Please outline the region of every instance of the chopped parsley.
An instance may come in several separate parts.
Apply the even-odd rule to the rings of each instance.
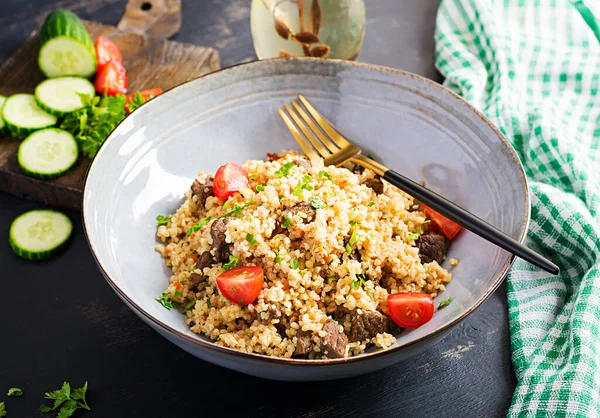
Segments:
[[[238,214],[247,207],[251,204],[253,203],[252,199],[251,201],[245,203],[241,205],[235,203],[233,209],[223,215],[219,216],[219,219]]]
[[[162,306],[168,310],[179,307],[179,304],[169,299],[169,294],[170,293],[166,292],[155,298]]]
[[[225,203],[224,202],[223,208],[225,209],[229,209],[230,205],[230,201],[229,197]]]
[[[188,280],[186,279],[182,279],[184,280],[180,280],[180,284],[182,285],[186,284]]]
[[[352,251],[352,247],[358,240],[358,238],[356,232],[356,226],[355,224],[352,228],[352,233],[349,241],[346,245],[345,250],[346,248],[346,252],[350,254]]]
[[[0,417],[5,417],[7,416],[7,412],[5,407],[5,403],[4,402],[0,402]]]
[[[312,182],[312,178],[308,175],[304,175],[301,180],[297,183],[292,193],[296,196],[302,196],[303,190],[307,190],[308,191],[313,190],[313,187],[309,184]]]
[[[277,234],[270,239],[275,240],[276,240],[280,238],[281,236],[281,234]]]
[[[245,238],[249,243],[254,245],[257,242],[253,234],[247,233]]]
[[[196,296],[193,297],[195,298],[191,301],[184,307],[183,312],[184,313],[191,309],[192,309],[195,304],[197,300]]]
[[[274,260],[276,264],[280,264],[282,260],[281,257],[277,256],[276,257]]]
[[[329,277],[327,280],[328,284],[330,284],[336,279],[333,277]]]
[[[170,216],[164,216],[160,214],[156,216],[157,226],[165,225],[172,220]]]
[[[261,192],[265,190],[265,187],[262,185],[257,185],[256,187],[256,191],[259,192]]]
[[[289,175],[291,169],[294,165],[294,163],[292,162],[288,162],[282,166],[276,171],[274,172],[274,176],[277,177],[283,177]]]
[[[318,209],[322,208],[326,208],[327,206],[320,197],[313,197],[310,203],[313,208]]]
[[[255,181],[255,176],[252,174],[249,176],[250,180]]]
[[[451,294],[448,299],[440,301],[439,305],[438,306],[438,310],[442,309],[448,306],[453,300],[453,296]]]
[[[409,232],[407,235],[407,239],[410,241],[415,241],[420,235],[420,233],[415,233]]]
[[[18,388],[10,388],[8,391],[7,395],[10,397],[19,397],[23,395],[23,393],[22,389]]]
[[[206,301],[207,307],[210,308],[211,306],[211,302],[210,298],[207,298]]]
[[[295,270],[296,269],[299,267],[299,263],[296,259],[292,259],[290,262],[290,267]]]
[[[304,270],[300,270],[299,272],[301,275],[305,275],[308,271],[308,269],[302,269]]]
[[[229,262],[225,263],[222,268],[222,271],[226,271],[232,269],[236,267],[239,260],[238,258],[232,255],[230,255],[229,258]]]
[[[239,299],[239,303],[242,304],[246,302],[245,299]]]
[[[422,226],[426,224],[431,222],[431,220],[426,220],[417,227],[415,231],[417,233],[420,235],[424,233],[423,232]]]
[[[336,321],[339,325],[343,326],[344,324],[344,322],[340,320],[337,320],[336,318],[335,323]]]
[[[284,217],[282,224],[281,222],[281,227],[284,229],[288,229],[291,223],[291,219],[288,217]]]
[[[349,222],[351,226],[355,226],[360,224],[360,222],[358,221],[350,220],[350,222]]]
[[[326,171],[323,170],[318,172],[318,178],[326,178],[330,180],[332,180],[332,178],[331,174]]]
[[[206,218],[200,219],[200,220],[186,231],[186,236],[188,236],[195,232],[196,232],[203,228],[211,220],[211,216]]]
[[[354,213],[355,212],[357,211],[357,207],[356,206],[351,209]]]
[[[177,291],[175,291],[173,297],[176,298],[181,298],[183,296],[181,292]]]
[[[376,202],[372,201],[366,206],[371,207],[375,205],[375,203]]]
[[[365,284],[366,280],[366,276],[362,273],[356,276],[352,283],[352,286],[354,290],[358,290],[361,286]]]
[[[44,413],[48,413],[55,410],[60,407],[57,418],[65,418],[70,417],[79,409],[91,410],[85,399],[86,393],[88,386],[87,380],[82,387],[71,390],[69,383],[64,382],[61,389],[51,392],[45,393],[45,399],[54,400],[53,406],[43,405],[40,406],[39,410]]]

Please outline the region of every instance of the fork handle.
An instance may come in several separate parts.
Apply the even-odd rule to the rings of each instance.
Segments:
[[[511,253],[550,273],[556,275],[560,273],[559,267],[550,261],[540,255],[469,212],[441,196],[398,173],[392,170],[387,170],[383,176],[384,179],[453,221],[470,231],[493,243]]]

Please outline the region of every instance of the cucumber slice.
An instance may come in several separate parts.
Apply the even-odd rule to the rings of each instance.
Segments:
[[[58,117],[62,117],[79,109],[84,106],[79,95],[80,94],[86,94],[93,97],[95,94],[95,89],[92,83],[88,80],[84,78],[78,77],[63,76],[46,80],[39,84],[35,90],[35,97],[38,104],[45,111]]]
[[[1,114],[2,108],[6,100],[6,97],[1,95],[0,96],[0,135],[3,135],[7,133],[7,130],[4,122],[2,118],[1,119]]]
[[[78,156],[78,146],[73,136],[68,132],[64,130],[56,128],[47,128],[33,133],[26,138],[19,146],[17,154],[18,164],[25,173],[31,176],[41,178],[52,178],[60,176],[70,169],[76,163]]]
[[[71,220],[65,215],[59,212],[51,210],[34,210],[25,213],[17,217],[11,224],[9,235],[9,243],[14,252],[19,256],[31,260],[36,260],[47,259],[64,247],[72,233],[73,227]]]
[[[57,117],[46,112],[37,105],[34,95],[30,94],[17,94],[7,98],[2,109],[2,118],[11,134],[16,137],[23,138],[37,130],[53,126],[57,123]]]
[[[78,16],[68,10],[58,9],[48,15],[41,28],[39,37],[40,47],[38,58],[38,65],[41,71],[48,77],[55,77],[68,75],[73,76],[90,77],[96,72],[96,57],[92,39]]]

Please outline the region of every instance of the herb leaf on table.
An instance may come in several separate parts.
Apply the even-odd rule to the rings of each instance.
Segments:
[[[53,406],[41,405],[39,409],[42,412],[47,413],[60,408],[56,418],[67,418],[72,416],[77,409],[91,410],[86,401],[85,398],[88,386],[87,380],[81,388],[77,388],[72,391],[69,383],[64,382],[61,388],[59,389],[45,394],[45,399],[54,400]]]

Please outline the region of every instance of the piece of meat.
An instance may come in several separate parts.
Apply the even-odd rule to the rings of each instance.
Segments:
[[[267,151],[266,155],[267,161],[271,162],[277,160],[281,158],[277,153],[268,153]]]
[[[214,260],[210,252],[211,251],[206,251],[201,254],[197,263],[196,262],[195,268],[200,270],[201,272],[205,267],[209,267],[214,264]]]
[[[303,220],[304,223],[310,223],[315,219],[316,211],[309,203],[304,202],[300,202],[295,205],[288,210],[284,211],[283,216],[291,219],[296,216],[301,212],[307,216]]]
[[[228,218],[222,218],[214,221],[211,226],[211,236],[213,241],[212,246],[213,250],[215,250],[215,257],[216,261],[220,262],[224,262],[228,261],[229,253],[229,246],[226,242],[226,234],[227,228]]]
[[[327,334],[321,341],[321,351],[328,359],[338,358],[342,358],[346,356],[346,348],[348,341],[347,337],[340,329],[340,325],[330,319],[323,325],[323,329]]]
[[[197,288],[201,283],[206,282],[206,281],[208,278],[207,276],[194,272],[190,274],[190,279],[195,287]]]
[[[429,233],[431,234],[421,235],[416,241],[416,245],[419,249],[419,253],[421,261],[424,264],[436,261],[441,264],[447,252],[449,245],[448,240],[442,235],[435,233]]]
[[[362,257],[358,249],[354,249],[350,255],[348,257],[349,259],[357,261],[360,263],[362,261]]]
[[[283,339],[287,338],[286,330],[286,326],[285,325],[281,323],[278,323],[274,325],[278,333],[281,337]]]
[[[301,357],[307,355],[311,351],[312,341],[311,336],[312,338],[312,331],[300,331],[296,334],[297,340],[296,348],[294,354],[295,357]]]
[[[277,235],[282,234],[287,234],[287,230],[286,230],[281,226],[281,222],[278,220],[276,220],[275,223],[275,227],[272,232],[270,237],[271,239]]]
[[[364,167],[358,164],[354,164],[353,169],[352,167],[352,172],[357,175],[359,175],[363,173],[365,169]]]
[[[198,197],[198,203],[204,205],[206,200],[209,196],[214,196],[213,187],[212,189],[214,178],[211,176],[202,181],[200,180],[195,180],[191,187],[192,193]]]
[[[293,162],[296,166],[301,167],[307,169],[307,170],[311,168],[311,164],[308,160],[303,158],[299,158],[299,159],[293,161]]]
[[[375,337],[377,334],[386,332],[393,333],[397,328],[397,326],[392,319],[376,311],[367,311],[363,310],[362,313],[355,313],[351,324],[350,339],[351,342],[362,341]]]
[[[276,308],[269,307],[266,311],[262,311],[258,313],[258,319],[261,324],[266,325],[274,318],[280,318],[282,314],[280,309]]]
[[[377,195],[382,194],[384,190],[384,185],[382,181],[380,176],[376,175],[374,178],[366,180],[364,183],[367,187],[371,188]]]

